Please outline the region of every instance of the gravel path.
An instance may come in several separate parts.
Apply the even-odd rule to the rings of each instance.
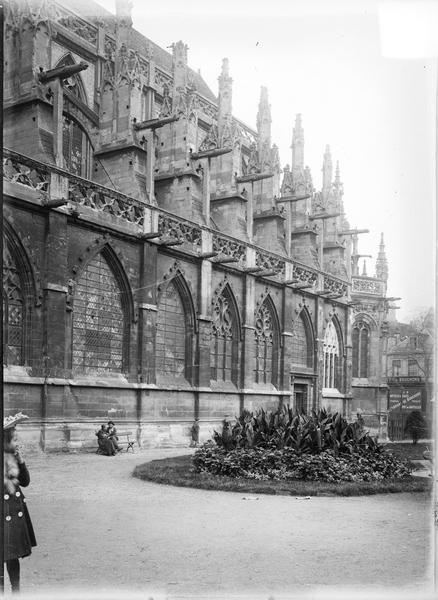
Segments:
[[[388,599],[392,590],[399,599],[403,593],[423,599],[431,592],[432,562],[429,550],[432,542],[432,503],[426,494],[400,494],[347,498],[330,497],[305,499],[282,496],[252,495],[171,487],[142,481],[131,476],[134,466],[152,459],[188,453],[187,449],[126,452],[113,458],[89,454],[35,455],[27,458],[32,480],[26,494],[38,541],[32,556],[22,561],[22,591],[34,598],[41,597],[78,597],[78,589],[84,592],[81,598],[135,597],[137,591],[144,598],[243,598],[321,597],[317,592],[350,597],[352,587],[357,597],[384,592]]]

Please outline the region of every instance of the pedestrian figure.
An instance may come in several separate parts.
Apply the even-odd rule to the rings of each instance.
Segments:
[[[109,439],[112,441],[115,450],[120,451],[123,449],[119,447],[118,443],[117,430],[116,430],[114,422],[110,421],[107,424],[107,431]]]
[[[191,428],[191,440],[190,447],[196,447],[199,443],[199,418],[196,418]]]
[[[106,425],[102,424],[100,429],[96,433],[98,440],[98,445],[101,452],[102,453],[108,456],[115,456],[115,448],[113,442],[110,438],[108,434],[108,430]]]
[[[16,425],[29,417],[18,412],[16,415],[5,418],[3,422],[4,455],[4,559],[10,580],[12,592],[20,592],[20,564],[19,559],[30,555],[33,547],[37,545],[31,519],[26,504],[26,500],[19,486],[27,487],[30,482],[29,472],[19,451],[17,445]]]

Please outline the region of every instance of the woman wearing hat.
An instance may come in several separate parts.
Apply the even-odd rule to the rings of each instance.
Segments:
[[[27,487],[30,482],[29,472],[17,448],[17,438],[15,426],[26,418],[21,412],[14,416],[5,418],[3,423],[4,455],[4,557],[13,592],[18,592],[20,585],[20,566],[19,559],[30,555],[32,547],[36,546],[36,541],[32,524],[26,505],[26,500],[19,486]]]

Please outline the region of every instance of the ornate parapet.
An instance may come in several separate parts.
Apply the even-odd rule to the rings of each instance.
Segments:
[[[317,283],[318,279],[318,274],[317,272],[300,265],[294,264],[293,267],[293,279],[297,281],[297,283],[306,283],[313,286]]]
[[[158,218],[158,229],[160,236],[177,240],[183,243],[186,242],[193,245],[197,248],[201,248],[201,229],[194,225],[181,219],[176,218],[160,212]]]
[[[228,257],[236,259],[237,262],[244,264],[246,259],[246,248],[244,244],[242,244],[237,241],[227,237],[213,233],[213,251],[218,253],[219,257]]]
[[[328,291],[338,296],[347,296],[348,292],[348,286],[347,282],[341,280],[329,275],[324,275],[323,285],[323,289]]]
[[[256,251],[256,267],[262,267],[270,271],[273,271],[275,276],[285,276],[285,261],[275,256],[268,253]]]
[[[95,183],[70,174],[66,174],[68,181],[68,200],[75,205],[82,206],[120,218],[130,223],[143,227],[145,215],[145,205],[125,195]]]
[[[154,205],[146,204],[119,192],[73,174],[56,166],[43,163],[4,148],[3,175],[5,181],[23,186],[43,194],[37,202],[47,206],[45,200],[49,197],[53,200],[68,200],[69,206],[65,207],[61,201],[60,210],[68,210],[72,214],[80,215],[79,207],[85,207],[95,212],[97,218],[103,213],[114,218],[111,225],[113,228],[119,219],[121,230],[128,224],[133,233],[162,245],[184,245],[183,250],[199,255],[202,245],[203,232],[212,238],[212,247],[207,251],[215,253],[217,262],[231,262],[236,269],[244,269],[248,273],[255,266],[254,275],[266,273],[280,281],[288,279],[297,284],[307,284],[303,287],[316,289],[323,282],[324,290],[337,297],[348,296],[348,282],[258,246],[219,232],[204,225],[198,224],[168,212]],[[356,278],[352,280],[378,285],[369,294],[381,294],[382,281],[369,278]],[[247,267],[247,250],[254,252],[254,261]],[[58,178],[62,183],[58,188],[51,189]]]
[[[381,297],[385,295],[385,286],[383,281],[375,278],[360,276],[353,276],[352,279],[352,294],[368,294]]]
[[[4,149],[3,154],[3,177],[6,181],[23,185],[35,190],[45,192],[49,192],[50,182],[50,167],[39,162],[12,151]]]

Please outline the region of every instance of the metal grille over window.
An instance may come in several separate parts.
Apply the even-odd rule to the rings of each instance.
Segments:
[[[88,374],[99,373],[122,372],[123,359],[124,319],[121,298],[121,294],[115,278],[108,264],[102,254],[98,254],[85,269],[78,281],[74,300],[73,323],[73,357],[72,364],[74,372]]]
[[[233,362],[233,355],[237,354],[236,346],[237,342],[235,333],[232,313],[230,305],[230,301],[224,293],[217,298],[213,308],[213,316],[210,357],[211,375],[211,380],[224,381],[235,381],[235,376]]]
[[[255,367],[254,371],[256,383],[271,383],[273,378],[273,357],[274,347],[273,340],[274,336],[272,316],[268,307],[264,302],[259,309],[256,316],[255,329]]]
[[[310,343],[309,336],[303,316],[300,314],[294,325],[292,341],[292,364],[303,367],[312,367],[311,345]]]
[[[185,347],[186,343],[186,323],[184,307],[180,295],[172,281],[170,282],[160,297],[158,308],[157,323],[156,348],[157,367],[159,372],[165,376],[178,377],[184,377],[185,373],[186,351]]]
[[[323,356],[324,362],[323,366],[324,370],[323,385],[324,388],[333,388],[337,387],[337,373],[339,357],[339,344],[338,337],[335,326],[331,320],[326,329],[323,345]]]
[[[22,288],[18,270],[7,246],[4,242],[3,245],[3,360],[4,364],[13,365],[23,365],[23,348],[24,308]]]
[[[354,324],[352,335],[353,353],[352,360],[353,358],[353,369],[352,376],[364,378],[368,377],[368,356],[369,334],[369,328],[362,320]]]

